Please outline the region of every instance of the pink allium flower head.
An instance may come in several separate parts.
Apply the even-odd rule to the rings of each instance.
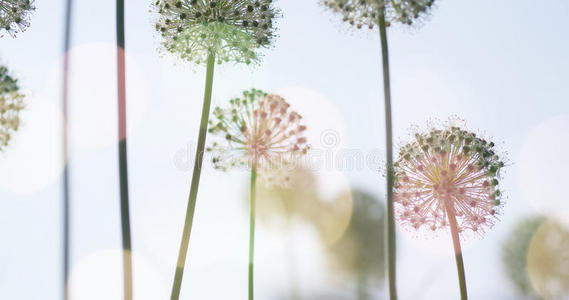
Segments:
[[[243,97],[230,100],[230,107],[226,109],[216,108],[213,113],[213,118],[210,122],[210,133],[223,137],[222,141],[216,141],[207,150],[213,153],[214,166],[218,169],[225,170],[232,167],[251,166],[257,167],[264,178],[286,178],[286,169],[291,169],[290,164],[300,155],[306,154],[309,147],[305,136],[306,126],[301,124],[302,116],[290,109],[290,105],[280,96],[253,89],[243,93]]]
[[[464,130],[457,126],[450,125],[440,129],[432,129],[426,133],[416,133],[413,141],[401,148],[398,159],[394,165],[396,181],[394,192],[395,209],[401,224],[417,230],[424,229],[435,231],[449,226],[449,214],[456,217],[459,232],[463,233],[469,231],[480,234],[493,225],[501,205],[501,194],[499,187],[500,170],[504,167],[504,161],[496,154],[494,143],[479,137],[474,133]]]

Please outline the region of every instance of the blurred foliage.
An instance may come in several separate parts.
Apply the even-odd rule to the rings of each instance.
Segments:
[[[334,244],[337,240],[341,238],[349,224],[352,213],[352,198],[350,192],[334,199],[325,199],[319,193],[316,175],[311,171],[301,166],[297,166],[295,170],[291,173],[289,184],[285,187],[273,185],[268,186],[260,184],[257,189],[257,197],[259,200],[257,206],[257,215],[264,220],[274,225],[276,224],[286,228],[293,217],[315,228],[321,237],[323,244],[327,247]]]
[[[367,299],[369,286],[379,286],[384,276],[384,250],[383,246],[384,234],[385,212],[383,205],[380,200],[370,194],[360,190],[346,191],[340,193],[332,199],[325,199],[319,193],[316,175],[306,168],[298,167],[294,172],[289,185],[285,187],[259,185],[257,191],[257,214],[261,220],[288,231],[293,218],[314,228],[319,235],[326,252],[329,263],[332,269],[343,278],[348,278],[350,282],[357,283],[358,299]]]
[[[533,217],[519,221],[509,235],[509,237],[502,247],[502,258],[505,270],[512,281],[521,293],[527,296],[535,296],[535,294],[528,276],[526,269],[526,262],[527,252],[532,238],[539,226],[546,218],[540,217]]]
[[[333,245],[329,248],[329,256],[332,266],[341,273],[356,280],[358,284],[358,300],[368,299],[368,288],[372,282],[380,283],[384,276],[385,271],[384,252],[384,236],[385,212],[382,203],[372,195],[360,190],[354,190],[351,195],[353,203],[353,211],[350,223],[344,235]],[[347,197],[347,195],[342,195],[339,197]]]
[[[315,175],[305,168],[297,167],[290,178],[290,183],[286,186],[268,185],[258,184],[257,191],[257,197],[259,200],[257,204],[257,216],[263,220],[270,222],[277,222],[284,219],[287,224],[293,216],[302,217],[305,220],[310,220],[314,204],[320,202],[320,198],[317,191],[317,185]]]
[[[503,261],[506,272],[521,294],[531,299],[569,299],[569,232],[564,225],[556,221],[546,219],[545,217],[537,216],[520,221],[514,228],[503,246]]]
[[[532,285],[539,295],[545,299],[569,299],[569,230],[562,224],[553,220],[548,220],[543,222],[537,230],[533,237],[528,250],[527,259],[527,270]]]

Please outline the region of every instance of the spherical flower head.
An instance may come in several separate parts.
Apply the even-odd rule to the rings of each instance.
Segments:
[[[323,0],[322,5],[343,16],[343,21],[359,29],[365,27],[372,29],[379,24],[379,18],[381,9],[385,9],[385,15],[387,24],[394,23],[399,23],[405,25],[412,25],[420,22],[430,11],[435,0]]]
[[[156,24],[156,30],[163,36],[163,45],[167,51],[177,54],[181,58],[198,64],[207,62],[207,56],[211,53],[217,57],[218,63],[230,61],[249,64],[257,62],[260,58],[259,49],[265,47],[270,47],[275,36],[275,20],[280,14],[279,10],[275,8],[272,0],[158,0],[153,4],[159,14],[159,18]]]
[[[450,124],[440,129],[434,128],[425,133],[415,133],[414,140],[401,148],[398,159],[394,164],[395,185],[394,192],[394,200],[400,224],[417,230],[426,228],[435,231],[449,226],[449,217],[456,217],[459,232],[473,232],[481,235],[487,227],[493,225],[502,203],[499,186],[500,172],[505,163],[496,153],[495,144],[480,137],[473,133]]]
[[[25,31],[29,26],[29,20],[31,13],[35,8],[32,0],[0,0],[0,30],[9,33],[13,38],[16,34],[16,33]]]
[[[24,108],[23,100],[24,96],[19,93],[19,88],[17,82],[17,80],[9,76],[7,68],[3,66],[0,66],[0,151],[2,151],[8,144],[13,134],[19,129],[20,123],[19,115],[21,110]]]
[[[214,110],[209,132],[222,139],[213,143],[207,150],[213,153],[213,162],[216,169],[223,170],[235,167],[256,167],[263,178],[274,178],[277,173],[277,178],[286,177],[286,171],[294,169],[294,163],[298,160],[299,156],[307,153],[309,147],[305,136],[306,126],[301,124],[302,118],[298,113],[290,109],[290,105],[280,96],[263,92],[255,89],[244,92],[242,97],[230,100],[230,108],[222,109],[218,107]]]

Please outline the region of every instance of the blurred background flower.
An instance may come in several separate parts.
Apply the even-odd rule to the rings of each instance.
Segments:
[[[506,272],[518,290],[520,294],[532,299],[569,299],[569,255],[567,251],[569,247],[569,230],[560,222],[540,216],[523,219],[518,222],[503,245],[503,263]]]
[[[504,242],[502,250],[502,259],[505,271],[518,290],[522,295],[534,298],[538,298],[538,296],[533,288],[528,275],[527,268],[527,254],[532,238],[541,224],[546,220],[544,217],[539,216],[537,217],[532,217],[521,220],[513,227],[506,241]]]
[[[329,248],[329,255],[332,266],[351,281],[356,283],[357,288],[356,293],[351,299],[365,300],[375,298],[370,295],[370,287],[376,287],[381,285],[385,272],[385,250],[384,246],[385,224],[385,210],[382,202],[367,192],[360,190],[353,190],[351,196],[353,200],[353,207],[351,219],[346,231],[342,237],[334,244]],[[347,195],[342,195],[339,197],[344,197]]]
[[[8,69],[4,66],[0,66],[0,151],[2,151],[8,146],[9,142],[20,126],[20,111],[24,109],[24,95],[20,93],[17,79],[16,79],[9,75]]]
[[[385,210],[380,200],[368,193],[359,189],[342,191],[332,199],[326,199],[319,194],[315,174],[308,169],[298,166],[292,174],[290,184],[286,186],[259,186],[257,196],[261,199],[258,203],[258,216],[269,226],[284,232],[286,239],[287,262],[291,286],[289,296],[283,295],[283,299],[316,299],[323,296],[300,294],[302,282],[298,280],[299,276],[298,255],[295,251],[297,247],[294,228],[298,226],[312,228],[318,233],[326,259],[328,274],[331,279],[338,283],[341,293],[336,293],[335,299],[372,299],[381,285],[385,274],[384,240],[385,228]]]

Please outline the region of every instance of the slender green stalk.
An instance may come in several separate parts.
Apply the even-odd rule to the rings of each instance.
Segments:
[[[382,50],[383,73],[385,108],[386,132],[386,159],[387,181],[387,224],[386,228],[387,246],[388,278],[389,284],[390,299],[393,300],[397,299],[396,278],[396,249],[393,195],[394,178],[393,167],[393,148],[392,127],[391,100],[389,62],[387,37],[385,15],[385,9],[381,9],[379,15],[379,25]]]
[[[248,279],[248,300],[254,300],[254,251],[255,229],[255,212],[256,204],[255,200],[256,196],[256,181],[257,173],[256,166],[253,166],[251,172],[250,202],[250,228],[249,251]]]
[[[286,228],[287,240],[288,247],[286,248],[288,259],[291,298],[293,300],[301,300],[298,280],[298,275],[297,260],[295,251],[296,247],[295,246],[296,244],[292,230],[291,216],[286,216]]]
[[[457,270],[460,288],[461,298],[463,300],[467,300],[467,290],[464,265],[461,247],[455,211],[452,202],[448,200],[445,200],[445,204],[450,226],[454,249],[455,253],[455,257],[457,266]]]
[[[117,66],[118,108],[118,128],[119,142],[118,146],[119,154],[119,170],[120,192],[121,221],[123,256],[123,291],[125,300],[132,300],[133,296],[132,247],[129,208],[128,174],[127,151],[127,139],[126,126],[127,122],[126,115],[126,79],[125,56],[125,39],[124,16],[124,0],[117,0],[116,20],[117,22]]]
[[[367,286],[367,276],[365,272],[366,271],[359,271],[357,283],[357,299],[360,300],[366,300],[368,299]]]
[[[179,252],[171,296],[171,300],[175,300],[179,299],[180,291],[189,244],[198,191],[206,139],[211,103],[212,92],[215,61],[215,55],[210,52],[207,61],[207,66],[205,90],[197,149],[196,153],[188,203],[182,239]]]
[[[67,285],[69,276],[70,258],[70,200],[69,185],[68,148],[68,106],[69,84],[69,57],[68,53],[70,48],[71,36],[72,8],[73,0],[66,0],[64,36],[63,65],[62,107],[63,121],[62,127],[63,129],[62,136],[63,136],[62,143],[62,157],[64,165],[62,190],[63,198],[63,265],[62,275],[63,273],[62,292],[63,300],[69,300],[69,290]]]

